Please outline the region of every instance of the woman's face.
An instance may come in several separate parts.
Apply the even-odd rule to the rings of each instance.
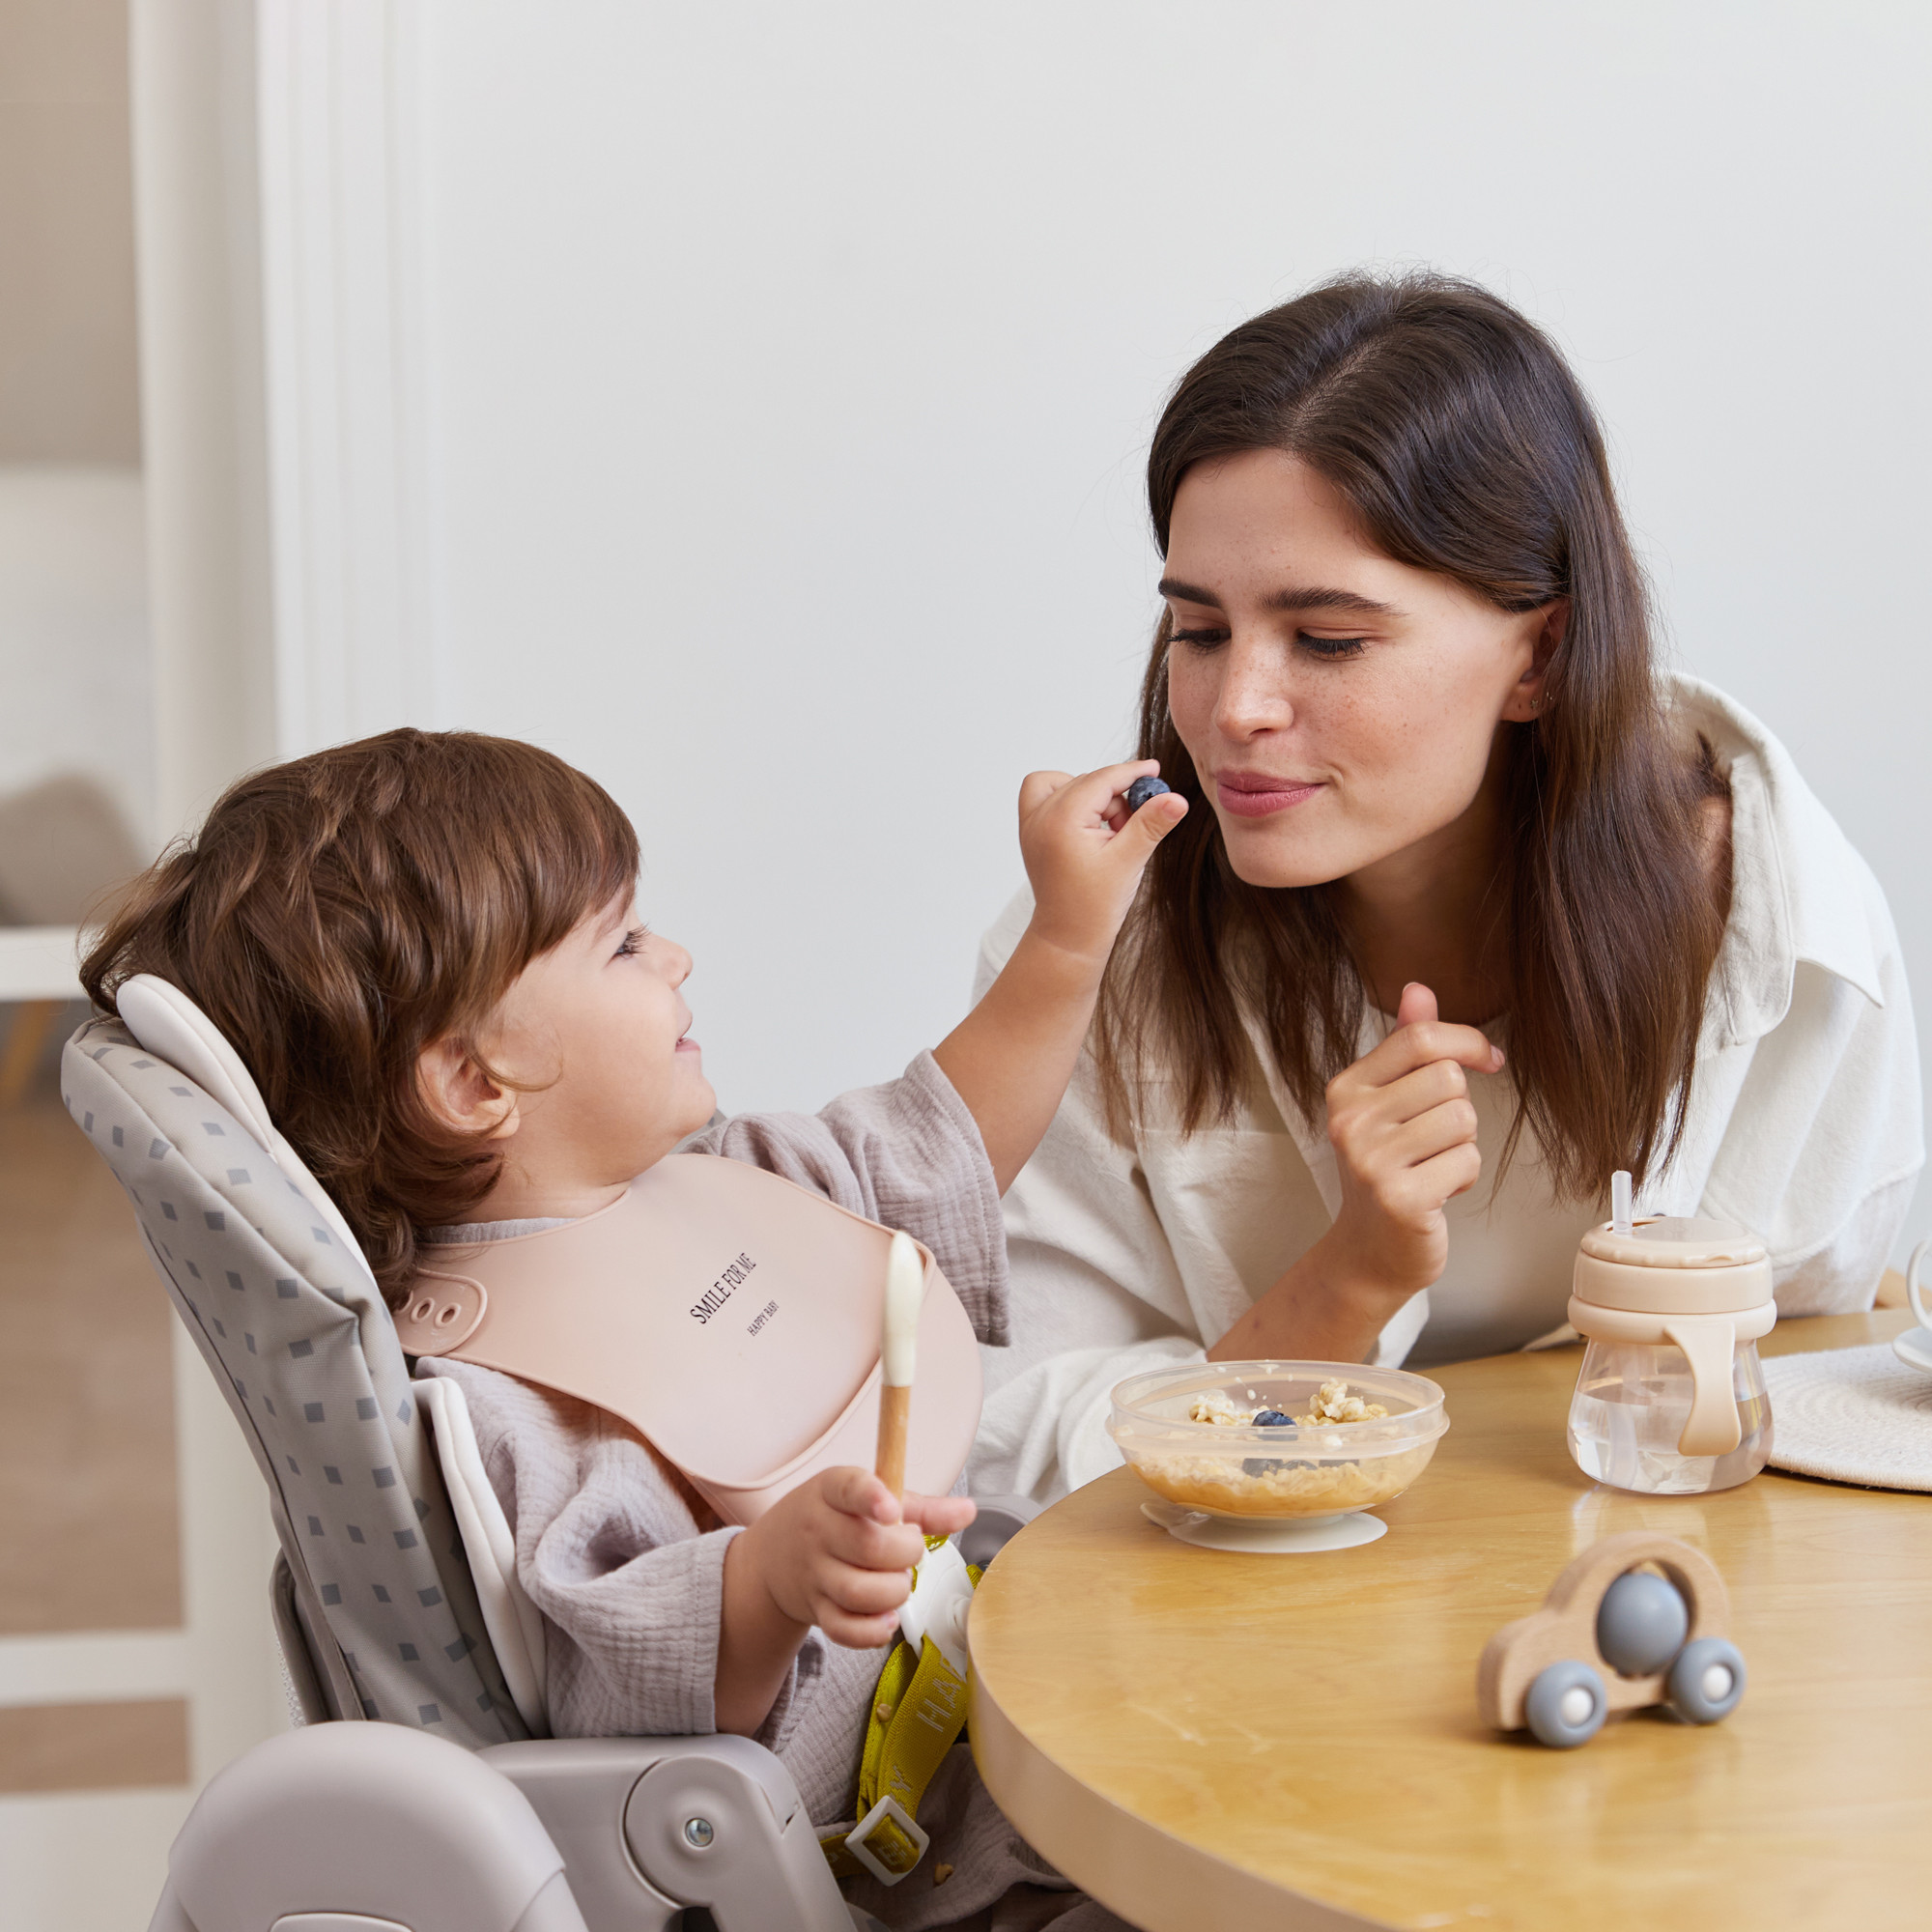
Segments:
[[[1450,578],[1397,563],[1371,548],[1341,495],[1304,462],[1277,450],[1257,448],[1189,469],[1175,499],[1163,590],[1174,621],[1168,667],[1170,712],[1215,811],[1237,876],[1260,887],[1299,887],[1349,877],[1416,847],[1463,820],[1480,794],[1500,723],[1534,718],[1548,648],[1560,635],[1564,605],[1508,614]]]

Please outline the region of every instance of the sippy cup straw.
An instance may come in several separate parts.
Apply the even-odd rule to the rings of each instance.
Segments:
[[[903,1232],[895,1232],[889,1249],[881,1353],[882,1367],[876,1472],[896,1497],[903,1492],[911,1393],[916,1368],[917,1336],[923,1297],[923,1271],[916,1245]]]
[[[1612,1176],[1612,1209],[1611,1224],[1613,1233],[1620,1236],[1629,1236],[1633,1231],[1633,1209],[1632,1179],[1629,1171],[1618,1170]]]

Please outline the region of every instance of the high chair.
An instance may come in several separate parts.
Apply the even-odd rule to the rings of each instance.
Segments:
[[[790,1775],[769,1750],[737,1736],[551,1740],[545,1716],[543,1621],[516,1582],[512,1530],[485,1475],[461,1388],[436,1378],[412,1381],[381,1293],[343,1217],[269,1119],[253,1078],[221,1034],[176,987],[139,975],[119,991],[120,1018],[92,1020],[66,1045],[61,1071],[66,1107],[124,1185],[169,1295],[229,1402],[266,1480],[280,1548],[270,1593],[276,1633],[302,1727],[260,1746],[214,1776],[177,1838],[152,1932],[651,1932],[681,1923],[731,1932],[845,1932],[878,1923],[842,1900]],[[1019,1519],[994,1510],[979,1529],[974,1560],[985,1561]]]

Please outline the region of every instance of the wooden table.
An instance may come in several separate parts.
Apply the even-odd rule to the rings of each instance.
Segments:
[[[1042,1853],[1092,1893],[1147,1932],[1376,1925],[1561,1932],[1932,1926],[1932,1496],[1848,1489],[1768,1471],[1742,1489],[1702,1498],[1639,1498],[1591,1485],[1568,1460],[1564,1426],[1580,1352],[1572,1348],[1441,1368],[1452,1426],[1425,1477],[1383,1511],[1391,1532],[1375,1545],[1314,1556],[1238,1556],[1181,1546],[1140,1516],[1146,1488],[1124,1468],[1070,1495],[1022,1531],[990,1571],[973,1607],[971,1738],[986,1785]],[[1699,1730],[1649,1712],[1613,1721],[1584,1748],[1563,1753],[1485,1730],[1475,1716],[1476,1661],[1492,1633],[1533,1608],[1570,1556],[1603,1536],[1638,1527],[1683,1537],[1706,1549],[1725,1575],[1750,1688],[1727,1722]],[[1783,1323],[1765,1345],[1772,1354],[1889,1338],[1911,1318],[1884,1313]]]

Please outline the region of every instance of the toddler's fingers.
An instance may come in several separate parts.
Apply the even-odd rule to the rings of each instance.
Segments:
[[[833,1510],[865,1521],[887,1525],[898,1524],[903,1519],[898,1499],[874,1472],[851,1464],[827,1471],[819,1479],[819,1495]]]
[[[1061,771],[1043,770],[1029,774],[1022,781],[1019,800],[1019,811],[1022,822],[1029,818],[1046,799],[1071,781],[1071,775]]]
[[[819,1628],[833,1642],[843,1648],[862,1651],[878,1650],[891,1643],[900,1634],[896,1614],[866,1617],[851,1616],[830,1605],[824,1605],[816,1620]]]
[[[950,1535],[969,1525],[977,1516],[977,1506],[970,1497],[929,1497],[907,1492],[902,1499],[906,1520],[929,1535]]]
[[[1123,813],[1122,796],[1136,778],[1156,772],[1156,760],[1135,760],[1102,767],[1071,779],[1057,773],[1035,774],[1026,781],[1029,786],[1037,780],[1052,779],[1057,782],[1040,788],[1036,794],[1033,807],[1028,807],[1026,786],[1022,791],[1022,816],[1023,822],[1037,806],[1055,794],[1061,798],[1054,810],[1068,810],[1084,818],[1091,813],[1093,822],[1105,822],[1116,829]]]
[[[836,1561],[870,1572],[899,1574],[916,1566],[923,1552],[924,1544],[918,1528],[910,1523],[884,1525],[868,1519],[837,1512],[827,1520],[819,1544]]]
[[[1134,867],[1144,863],[1153,849],[1186,815],[1189,803],[1180,794],[1170,791],[1151,797],[1118,829],[1129,835],[1110,848],[1110,856],[1118,855],[1114,862]]]
[[[814,1565],[811,1594],[815,1606],[828,1606],[850,1616],[868,1617],[895,1613],[911,1593],[911,1578],[906,1569],[876,1570],[855,1567],[828,1558]]]

